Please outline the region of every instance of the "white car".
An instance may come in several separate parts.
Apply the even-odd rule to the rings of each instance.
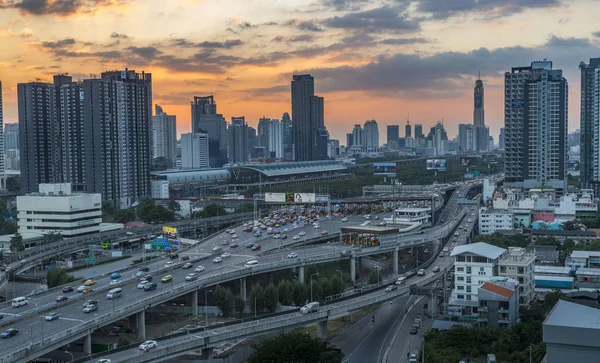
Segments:
[[[100,359],[95,362],[97,363],[112,363],[111,359]]]
[[[341,222],[348,222],[348,218],[345,217],[341,219]]]
[[[312,227],[315,229],[319,229],[320,227],[320,225],[318,224],[316,224]]]
[[[221,257],[217,257],[213,259],[213,263],[220,263],[222,262],[222,258]]]
[[[306,232],[302,231],[297,235],[301,236],[305,236],[306,234]]]
[[[145,286],[149,281],[145,280],[142,280],[137,286],[138,289],[143,289]]]
[[[236,234],[236,231],[232,229],[232,231],[231,229],[229,233],[233,235],[234,234]]]
[[[281,235],[279,234],[275,234],[273,237],[273,239],[277,239],[281,238]]]
[[[238,238],[237,234],[232,234],[231,238],[232,236],[232,239]]]
[[[171,261],[169,261],[165,263],[165,268],[168,268],[173,266],[175,264]]]
[[[288,254],[287,258],[297,258],[298,256],[296,253],[292,252],[293,253]]]
[[[218,246],[214,246],[212,249],[212,252],[215,252],[220,250],[222,248]]]
[[[187,281],[192,281],[196,280],[198,276],[194,273],[191,273],[187,275],[185,279]]]
[[[230,253],[225,252],[225,254],[224,252],[221,256],[221,258],[226,258],[230,257]]]
[[[136,274],[137,277],[139,277],[143,276],[145,272],[141,271],[138,271]]]
[[[203,267],[205,266],[199,266],[195,268],[195,272],[203,272],[205,268]]]
[[[121,283],[121,280],[112,280],[109,285],[116,285]]]
[[[152,340],[148,340],[150,341],[146,341],[141,344],[140,343],[139,349],[141,350],[145,350],[157,347],[157,342]]]
[[[77,290],[79,292],[83,292],[86,288],[86,286],[82,285],[78,287]]]
[[[300,237],[299,235],[294,235],[293,238],[293,240],[297,240],[301,238]]]

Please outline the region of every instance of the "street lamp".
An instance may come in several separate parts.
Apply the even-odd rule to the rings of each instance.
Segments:
[[[73,361],[74,360],[74,356],[71,352],[67,351],[64,351],[65,353],[71,355],[71,360],[69,361]]]
[[[312,280],[313,276],[318,275],[319,275],[318,271],[317,273],[312,274],[310,280],[311,297],[311,303],[313,300],[313,287]]]
[[[207,290],[209,291],[205,291],[205,326],[208,326],[208,312],[207,297],[208,293],[210,293],[214,290]]]

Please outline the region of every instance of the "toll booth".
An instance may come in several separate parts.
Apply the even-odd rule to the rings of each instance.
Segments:
[[[343,242],[351,246],[370,247],[379,246],[381,235],[391,235],[399,233],[398,228],[377,226],[353,226],[349,227],[341,227],[341,238]]]

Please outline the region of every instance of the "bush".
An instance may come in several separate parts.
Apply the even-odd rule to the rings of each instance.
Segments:
[[[48,288],[51,288],[65,284],[71,283],[76,280],[73,275],[68,274],[66,270],[59,268],[55,268],[51,269],[47,272],[46,279]]]

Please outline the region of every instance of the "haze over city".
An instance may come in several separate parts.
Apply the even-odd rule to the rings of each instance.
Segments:
[[[255,126],[261,116],[277,118],[290,110],[290,82],[292,74],[309,73],[315,77],[315,93],[325,98],[325,122],[332,138],[343,140],[354,124],[370,119],[377,119],[384,140],[385,124],[403,124],[406,117],[429,128],[442,119],[450,134],[456,135],[458,123],[470,123],[472,119],[473,86],[479,71],[485,84],[486,123],[495,139],[503,122],[503,74],[512,67],[529,65],[532,60],[552,59],[555,68],[562,69],[570,87],[569,104],[569,130],[579,129],[579,63],[599,53],[600,28],[597,24],[598,0],[571,1],[541,0],[515,3],[507,0],[454,2],[450,5],[436,0],[404,1],[284,0],[222,1],[172,0],[120,0],[63,2],[54,0],[26,1],[1,0],[0,5],[0,74],[4,87],[4,123],[17,122],[16,83],[36,80],[51,81],[54,73],[68,73],[76,79],[88,78],[90,74],[127,67],[153,74],[153,101],[178,118],[177,134],[189,132],[191,127],[189,102],[197,95],[214,95],[220,112],[227,118],[244,115],[249,125]]]

